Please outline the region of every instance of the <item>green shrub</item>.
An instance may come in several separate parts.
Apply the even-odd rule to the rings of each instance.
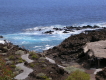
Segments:
[[[25,62],[22,60],[17,61],[20,63]]]
[[[38,57],[38,55],[34,54],[31,56],[33,59],[37,59]]]
[[[30,51],[29,53],[31,57],[33,54],[37,54],[33,51]]]
[[[66,80],[90,80],[90,75],[84,72],[77,70],[75,71],[71,74],[70,75]]]
[[[21,58],[20,57],[18,62],[21,63],[25,61]]]
[[[14,60],[16,58],[12,55],[10,56],[9,57],[10,60]]]
[[[34,67],[35,65],[32,63],[29,64],[30,67]]]
[[[25,52],[21,50],[19,50],[15,52],[15,54],[20,55],[24,54]]]
[[[43,73],[38,73],[36,76],[41,79],[50,80],[48,77],[49,76],[45,76],[47,75]]]
[[[16,66],[15,71],[21,71],[22,69],[21,68]]]
[[[46,79],[47,77],[45,73],[39,73],[35,76],[42,79]]]
[[[66,67],[63,69],[69,73],[71,73],[77,70],[85,72],[83,71],[85,70],[71,66],[67,66],[69,67]]]
[[[34,59],[38,59],[38,55],[33,51],[31,51],[30,53],[29,51],[30,56]]]
[[[39,63],[35,63],[35,65],[39,65]]]
[[[41,68],[44,69],[46,69],[46,67]]]
[[[11,68],[16,68],[16,66],[14,65],[10,65]]]
[[[48,78],[47,78],[44,80],[52,80]]]

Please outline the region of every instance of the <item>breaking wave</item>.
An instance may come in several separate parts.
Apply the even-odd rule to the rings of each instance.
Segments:
[[[39,26],[37,27],[24,29],[22,32],[18,33],[3,35],[5,38],[6,39],[17,45],[24,46],[25,46],[25,48],[32,50],[38,51],[42,52],[40,51],[46,50],[61,43],[64,39],[74,34],[78,34],[85,31],[86,30],[95,30],[95,28],[89,28],[77,30],[76,29],[72,31],[70,31],[67,33],[63,33],[64,30],[64,27],[67,27],[63,25],[53,25],[51,26],[46,26],[42,27],[44,26]],[[90,24],[88,25],[93,25],[91,26],[95,25],[105,27],[106,25],[106,23],[97,23],[99,24],[95,23]],[[88,23],[83,23],[85,24],[79,24],[75,25],[75,24],[72,26],[79,26],[77,25],[81,26],[84,26],[88,24]],[[50,31],[50,30],[54,32],[51,34],[44,34],[44,32],[49,31]],[[55,30],[52,28],[62,28],[63,30]],[[96,29],[98,29],[97,27]]]

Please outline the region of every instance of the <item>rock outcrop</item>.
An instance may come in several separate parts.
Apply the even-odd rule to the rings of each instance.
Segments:
[[[106,67],[104,68],[103,69],[103,70],[97,73],[96,76],[95,75],[96,80],[106,80]]]
[[[63,41],[60,45],[53,47],[53,48],[46,51],[44,51],[44,55],[48,56],[56,61],[56,62],[61,64],[68,63],[75,61],[80,63],[80,62],[84,61],[82,62],[86,61],[85,57],[87,56],[84,54],[84,50],[83,49],[84,45],[88,42],[93,42],[101,40],[106,40],[106,29],[99,29],[101,30],[86,31],[83,33],[77,35],[73,35]]]

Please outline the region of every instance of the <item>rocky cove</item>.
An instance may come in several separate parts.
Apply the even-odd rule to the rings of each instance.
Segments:
[[[15,45],[10,42],[6,42],[1,41],[0,48],[0,56],[6,61],[6,65],[10,66],[11,69],[14,74],[14,76],[13,80],[18,79],[20,79],[18,78],[14,78],[18,75],[25,72],[26,71],[26,74],[23,75],[29,75],[23,78],[19,78],[23,80],[56,80],[64,80],[68,77],[72,70],[73,69],[80,69],[89,74],[90,74],[91,78],[91,80],[105,80],[105,70],[105,61],[106,61],[105,57],[102,56],[103,57],[96,56],[94,55],[96,50],[91,48],[88,48],[88,46],[86,51],[85,49],[87,44],[92,42],[100,43],[97,41],[99,41],[103,40],[105,43],[106,37],[106,29],[104,28],[100,29],[98,29],[90,31],[90,30],[82,32],[83,33],[72,35],[66,39],[59,45],[47,50],[46,49],[43,53],[39,53],[41,54],[35,52],[26,50],[27,49],[22,48],[17,45]],[[91,29],[100,28],[97,26],[93,26],[95,27],[89,26],[84,26],[83,28],[79,27],[68,27],[63,30],[65,30],[64,33],[67,33],[73,29],[77,29],[77,30],[85,28],[93,28]],[[54,32],[52,31],[48,31],[43,33],[47,34],[51,34]],[[55,27],[54,30],[58,31],[63,29],[56,28]],[[28,74],[27,73],[26,69],[29,69]],[[23,65],[26,70],[23,69],[22,70]],[[99,55],[103,55],[102,53],[99,53]],[[21,68],[19,65],[19,64],[22,66]],[[101,44],[97,45],[100,46],[100,45]],[[105,47],[102,48],[105,49]],[[105,52],[104,55],[105,56]],[[102,77],[101,75],[102,73]],[[1,37],[2,39],[2,36]],[[101,70],[98,70],[99,69]]]
[[[53,80],[58,80],[56,79],[61,80],[67,78],[68,74],[66,71],[63,71],[65,70],[59,67],[58,66],[57,64],[53,63],[53,59],[52,61],[51,59],[46,57],[41,54],[39,54],[35,52],[26,50],[27,49],[21,48],[17,45],[14,45],[10,42],[5,41],[1,41],[0,46],[0,58],[3,58],[4,62],[5,60],[5,64],[4,68],[6,66],[10,67],[10,69],[12,72],[14,76],[12,77],[14,78],[9,79],[11,78],[3,78],[2,74],[1,72],[1,76],[0,79],[3,80],[46,80],[44,79]],[[2,63],[1,61],[0,63]]]

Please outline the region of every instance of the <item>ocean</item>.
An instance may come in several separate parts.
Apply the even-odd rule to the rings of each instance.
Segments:
[[[73,32],[66,34],[62,33],[61,31],[57,31],[53,34],[43,34],[44,31],[53,30],[53,28],[62,28],[66,26],[75,26],[92,25],[96,25],[105,27],[106,25],[106,0],[0,0],[0,35],[3,35],[6,40],[10,41],[16,45],[18,45],[21,47],[23,47],[29,50],[33,50],[36,51],[41,52],[54,46],[58,45],[66,38],[74,34],[78,34],[85,30],[77,30]],[[38,31],[41,29],[43,31]]]

